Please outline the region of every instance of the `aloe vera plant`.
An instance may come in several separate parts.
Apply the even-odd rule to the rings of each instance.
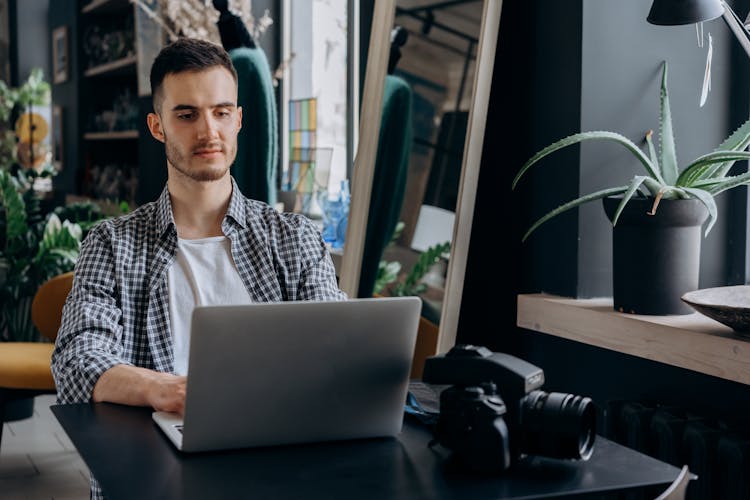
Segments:
[[[659,132],[660,146],[658,151],[652,140],[652,131],[648,132],[645,137],[648,154],[632,141],[623,135],[608,131],[593,131],[574,134],[551,144],[533,155],[520,169],[512,183],[513,190],[530,167],[557,150],[588,140],[599,140],[612,141],[627,148],[643,166],[647,175],[637,175],[626,185],[613,187],[590,193],[563,204],[538,219],[523,236],[523,241],[543,223],[564,212],[588,202],[616,195],[623,195],[612,221],[615,226],[624,207],[636,195],[653,198],[653,204],[649,215],[655,215],[660,199],[697,199],[708,209],[709,219],[704,235],[708,234],[717,220],[718,214],[714,197],[720,193],[738,186],[750,184],[750,172],[732,176],[728,173],[735,162],[750,159],[750,152],[744,151],[750,143],[750,119],[743,124],[712,152],[696,158],[680,171],[678,167],[667,87],[667,61],[662,64],[662,74],[660,96],[660,123]]]

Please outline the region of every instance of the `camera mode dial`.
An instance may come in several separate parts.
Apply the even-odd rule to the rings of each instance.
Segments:
[[[446,355],[446,357],[482,357],[482,358],[491,356],[494,353],[485,347],[466,344],[460,344],[453,347]]]

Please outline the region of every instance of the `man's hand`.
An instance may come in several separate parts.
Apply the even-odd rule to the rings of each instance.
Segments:
[[[174,412],[182,415],[184,411],[187,377],[183,376],[178,376],[166,373],[156,373],[156,376],[148,392],[147,398],[150,406],[159,411]]]
[[[185,377],[127,365],[116,365],[103,373],[94,387],[92,398],[94,402],[110,402],[136,406],[150,406],[159,411],[175,412],[182,415],[184,410],[187,378]]]

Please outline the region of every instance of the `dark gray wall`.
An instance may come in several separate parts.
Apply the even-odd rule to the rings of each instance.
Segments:
[[[24,0],[16,3],[16,13],[17,41],[16,45],[18,56],[18,75],[19,83],[27,79],[32,69],[38,67],[43,69],[47,81],[51,81],[51,61],[50,50],[51,44],[50,31],[47,21],[47,15],[49,0]]]

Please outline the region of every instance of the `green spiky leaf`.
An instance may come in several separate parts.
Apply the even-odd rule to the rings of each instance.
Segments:
[[[635,194],[639,188],[644,182],[648,178],[645,176],[637,176],[632,180],[630,185],[623,195],[622,200],[618,206],[612,219],[612,225],[615,226],[625,206]]]
[[[698,188],[684,187],[683,190],[697,199],[702,202],[707,209],[709,214],[709,220],[704,236],[707,236],[714,225],[718,217],[718,209],[714,198],[708,191]]]
[[[660,171],[660,164],[656,150],[652,139],[653,131],[649,130],[646,134],[645,139],[647,143],[649,154],[653,167],[656,171]]]
[[[668,68],[665,60],[663,66],[660,94],[660,118],[661,166],[664,183],[672,186],[676,181],[678,177],[678,170],[676,152],[672,125],[671,112],[667,87],[667,74]]]
[[[538,152],[522,166],[512,183],[514,189],[518,182],[529,168],[543,158],[560,149],[588,140],[606,140],[613,141],[620,144],[633,153],[651,176],[664,183],[660,173],[655,169],[650,160],[640,149],[636,144],[626,137],[618,133],[603,131],[594,131],[575,134],[559,140],[543,149]]]
[[[729,163],[729,167],[737,161],[750,159],[750,152],[738,151],[714,151],[698,158],[688,166],[684,170],[678,179],[676,185],[681,186],[693,186],[697,181],[715,178],[725,177],[726,174],[719,171],[718,168]]]
[[[597,200],[605,197],[622,193],[627,191],[628,186],[619,186],[621,187],[611,188],[588,194],[566,203],[549,212],[545,215],[538,219],[524,235],[521,241],[525,241],[532,232],[544,223],[554,217],[564,212],[577,207],[591,201]]]

